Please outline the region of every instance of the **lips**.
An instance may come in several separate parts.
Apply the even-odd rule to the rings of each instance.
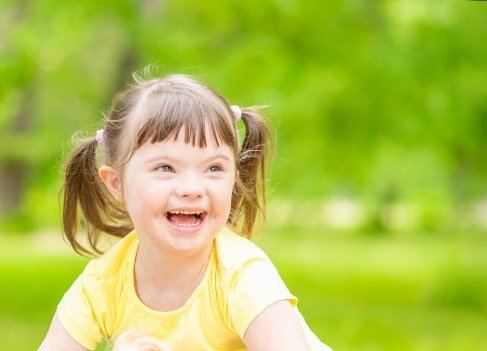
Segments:
[[[166,217],[170,223],[179,227],[196,227],[202,223],[208,212],[201,210],[174,210],[166,212]]]

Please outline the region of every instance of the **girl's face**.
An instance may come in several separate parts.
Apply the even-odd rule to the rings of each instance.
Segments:
[[[146,143],[136,150],[124,168],[120,180],[120,188],[116,197],[123,202],[139,235],[140,243],[151,250],[161,251],[171,255],[185,255],[208,251],[215,236],[225,225],[230,213],[232,193],[236,173],[234,156],[229,146],[221,143],[219,147],[211,136],[206,136],[207,146],[203,148],[184,143],[184,131],[180,131],[178,138],[152,144]]]

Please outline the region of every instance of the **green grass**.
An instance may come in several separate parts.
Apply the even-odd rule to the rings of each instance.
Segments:
[[[46,332],[58,302],[64,292],[83,268],[86,261],[66,251],[40,249],[37,241],[33,242],[27,237],[14,238],[10,237],[0,237],[0,325],[0,345],[2,350],[34,350],[41,342]]]
[[[336,350],[487,350],[487,254],[487,237],[473,235],[395,238],[327,235],[288,229],[280,232],[274,229],[258,240],[272,258],[292,292],[298,296],[300,310],[316,334]],[[27,238],[0,238],[0,344],[4,350],[33,350],[40,343],[46,331],[56,305],[63,293],[82,269],[86,261],[68,252],[54,250],[49,253],[41,250]]]
[[[420,237],[406,238],[328,237],[315,234],[290,232],[285,235],[263,237],[262,243],[277,265],[289,287],[300,299],[300,308],[307,321],[319,336],[337,350],[487,350],[487,339],[484,334],[487,329],[487,237]]]

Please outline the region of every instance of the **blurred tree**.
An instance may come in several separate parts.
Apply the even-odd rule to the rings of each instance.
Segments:
[[[375,209],[376,217],[392,203],[414,203],[425,210],[426,222],[441,222],[465,203],[487,196],[487,161],[485,152],[487,128],[487,48],[482,41],[486,32],[485,7],[480,3],[407,0],[358,1],[354,0],[310,1],[217,1],[206,3],[190,0],[168,1],[88,1],[68,4],[54,0],[17,2],[4,0],[0,5],[0,210],[4,213],[18,213],[21,221],[34,225],[57,225],[60,157],[71,135],[81,129],[91,133],[98,127],[101,112],[106,110],[114,94],[129,81],[131,72],[152,63],[160,65],[162,73],[176,72],[193,74],[210,83],[234,104],[270,104],[269,117],[278,130],[278,155],[272,173],[275,197],[318,202],[329,197],[344,195],[361,200]]]

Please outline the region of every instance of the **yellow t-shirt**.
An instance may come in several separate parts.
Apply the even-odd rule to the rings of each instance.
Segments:
[[[134,283],[134,266],[138,243],[136,231],[129,234],[102,256],[89,262],[84,271],[77,279],[63,297],[57,308],[57,315],[64,328],[79,344],[93,351],[102,340],[115,337],[126,330],[137,330],[162,340],[175,350],[247,350],[242,341],[245,331],[254,318],[270,305],[281,300],[289,300],[294,307],[298,301],[288,290],[271,261],[255,244],[225,228],[216,237],[204,277],[186,303],[179,309],[167,312],[156,311],[145,305],[137,296]],[[310,330],[296,308],[311,350],[329,350]]]

